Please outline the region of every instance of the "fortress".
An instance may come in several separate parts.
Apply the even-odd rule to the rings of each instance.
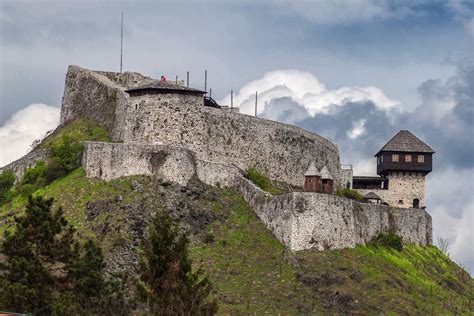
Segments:
[[[105,127],[114,142],[84,142],[82,165],[88,176],[105,180],[132,175],[148,175],[162,178],[185,186],[193,176],[210,185],[231,186],[237,189],[254,209],[257,215],[281,242],[293,250],[316,248],[322,250],[349,247],[365,243],[381,232],[393,231],[402,237],[405,242],[424,245],[433,243],[431,218],[424,208],[424,175],[431,171],[431,155],[434,151],[425,144],[422,151],[419,143],[401,150],[395,147],[405,142],[402,138],[388,144],[377,154],[379,176],[368,180],[352,176],[352,170],[341,168],[338,147],[327,139],[294,126],[249,116],[223,108],[206,106],[205,92],[171,82],[160,81],[134,73],[117,73],[87,70],[76,66],[70,66],[67,74],[61,112],[61,125],[80,118],[90,119]],[[275,196],[266,193],[244,177],[244,170],[250,167],[258,168],[272,179],[285,182],[294,187],[304,187],[306,192],[297,191]],[[3,168],[15,171],[18,177],[37,160],[44,159],[45,152],[34,149],[31,153]],[[336,188],[355,187],[366,197],[367,204],[334,195]],[[424,153],[424,160],[413,167],[407,159],[412,152],[417,154],[417,160]],[[391,159],[403,157],[403,168],[393,167],[393,159],[388,164],[389,154]]]

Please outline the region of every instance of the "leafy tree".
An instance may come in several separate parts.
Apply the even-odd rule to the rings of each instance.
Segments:
[[[145,238],[142,245],[143,251],[140,262],[140,278],[138,282],[138,291],[140,300],[147,302],[150,313],[154,315],[196,315],[203,314],[207,315],[214,314],[217,310],[217,304],[213,301],[209,302],[208,297],[212,287],[208,277],[201,269],[192,272],[192,263],[188,253],[189,238],[179,230],[179,226],[164,212],[159,212],[154,219],[149,229],[149,236]]]
[[[61,207],[54,212],[51,211],[53,200],[30,196],[24,216],[15,218],[15,228],[13,233],[6,232],[0,250],[3,259],[0,263],[0,308],[32,313],[36,315],[63,314],[81,314],[81,310],[98,312],[107,310],[111,306],[103,303],[112,302],[122,295],[114,296],[112,283],[103,278],[103,257],[100,249],[93,241],[87,241],[83,248],[74,238],[74,229],[63,216]]]
[[[15,180],[15,174],[11,171],[3,171],[5,172],[0,173],[0,205],[1,205],[7,202],[11,197],[11,190],[14,184]]]

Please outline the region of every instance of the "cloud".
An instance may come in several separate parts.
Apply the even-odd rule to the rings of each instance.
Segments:
[[[450,167],[445,169],[436,170],[427,177],[426,188],[426,199],[428,202],[428,209],[433,219],[433,227],[435,238],[440,237],[448,239],[450,246],[449,253],[457,261],[470,268],[472,274],[474,271],[474,252],[471,247],[474,241],[474,207],[474,200],[472,180],[474,176],[474,168],[461,171]]]
[[[38,103],[32,104],[17,112],[0,128],[0,157],[0,166],[3,166],[19,158],[28,152],[33,141],[39,139],[44,136],[46,132],[57,127],[59,123],[59,116],[60,108]]]
[[[411,15],[419,15],[416,9],[416,5],[419,5],[420,1],[401,1],[395,5],[391,5],[391,1],[375,0],[347,0],[345,1],[320,1],[316,3],[319,5],[314,5],[310,2],[300,1],[284,1],[279,3],[282,7],[305,18],[314,23],[321,24],[348,24],[368,22],[378,19],[389,19],[400,18]]]
[[[386,109],[390,109],[400,104],[399,101],[393,100],[389,98],[379,89],[373,86],[363,87],[344,87],[337,89],[330,90],[311,73],[299,70],[279,70],[269,72],[260,79],[252,81],[244,85],[235,96],[234,102],[240,106],[240,112],[251,115],[255,113],[255,93],[258,93],[257,113],[269,115],[269,112],[265,110],[268,104],[272,101],[279,98],[287,98],[287,101],[292,100],[301,106],[312,116],[318,113],[326,113],[330,110],[332,106],[341,106],[349,102],[360,102],[371,101],[379,108]],[[230,104],[230,94],[220,101],[221,104]]]
[[[472,192],[474,188],[471,182],[474,177],[474,129],[474,62],[465,60],[454,76],[445,80],[427,80],[417,88],[422,102],[412,111],[401,110],[396,101],[389,99],[381,90],[374,87],[342,87],[334,90],[329,89],[311,73],[294,70],[284,70],[272,71],[261,78],[245,84],[237,95],[236,102],[246,114],[253,114],[254,91],[259,90],[259,116],[265,118],[293,124],[324,136],[340,146],[341,162],[353,164],[355,175],[373,175],[376,171],[374,155],[395,133],[402,129],[409,129],[433,147],[437,152],[434,157],[434,171],[427,176],[426,193],[426,203],[433,218],[434,236],[448,238],[451,244],[451,256],[457,261],[474,270],[474,255],[471,249],[474,239],[472,228],[474,224],[474,202]]]

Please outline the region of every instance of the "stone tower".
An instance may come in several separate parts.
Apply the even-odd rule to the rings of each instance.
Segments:
[[[435,152],[433,149],[407,130],[401,130],[380,149],[375,156],[377,157],[377,174],[382,177],[388,179],[388,188],[384,193],[383,200],[390,205],[405,208],[420,208],[425,206],[424,195],[425,197],[425,176],[432,171],[432,156]]]

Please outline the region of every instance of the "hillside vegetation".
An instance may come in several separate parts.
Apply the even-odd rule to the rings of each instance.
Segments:
[[[35,194],[55,198],[56,205],[63,205],[66,215],[75,226],[82,238],[93,237],[101,243],[110,269],[125,269],[133,271],[136,261],[133,251],[138,243],[134,242],[148,222],[154,209],[162,206],[186,223],[193,236],[192,257],[196,266],[201,266],[209,273],[215,289],[213,295],[219,303],[219,313],[258,313],[283,314],[343,312],[378,314],[391,312],[395,315],[421,312],[437,314],[467,314],[472,309],[473,281],[469,275],[434,247],[405,246],[402,251],[382,247],[362,246],[351,249],[320,252],[311,250],[292,253],[286,250],[259,221],[240,195],[232,190],[208,187],[195,181],[194,187],[185,188],[144,177],[133,177],[114,180],[109,182],[87,179],[80,168],[68,175],[35,192]],[[7,228],[12,215],[23,210],[27,200],[19,195],[10,203],[1,208],[0,215]],[[188,203],[182,206],[183,211],[176,208],[178,203]]]
[[[269,232],[240,195],[231,188],[210,187],[194,179],[185,187],[158,179],[141,176],[121,178],[107,182],[87,178],[82,168],[77,168],[46,185],[35,188],[33,195],[55,199],[55,207],[62,206],[66,217],[74,226],[80,239],[93,238],[102,246],[108,271],[128,271],[133,279],[138,265],[137,250],[153,215],[160,210],[165,210],[189,232],[192,241],[190,252],[195,268],[202,267],[209,275],[213,287],[212,298],[219,302],[218,314],[349,314],[396,315],[419,314],[452,314],[469,315],[474,308],[473,278],[435,247],[404,246],[402,250],[373,245],[324,252],[313,250],[290,252]],[[11,228],[14,216],[23,213],[28,197],[16,193],[0,207],[0,234]],[[62,138],[60,132],[43,142],[43,147]],[[88,139],[91,134],[107,140],[99,129],[96,134],[87,132],[81,140]],[[77,134],[77,128],[66,129],[72,135]]]

